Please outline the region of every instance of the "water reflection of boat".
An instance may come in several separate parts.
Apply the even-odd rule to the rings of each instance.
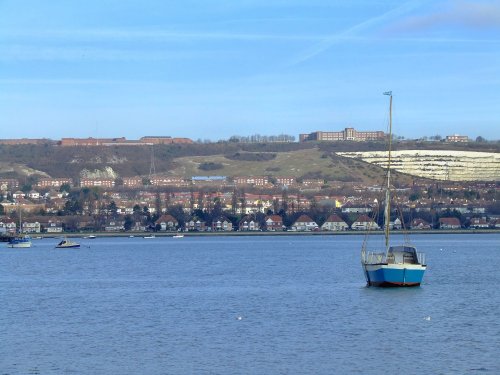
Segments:
[[[80,246],[81,245],[77,243],[67,239],[63,239],[63,240],[59,242],[56,246],[56,248],[79,248]]]

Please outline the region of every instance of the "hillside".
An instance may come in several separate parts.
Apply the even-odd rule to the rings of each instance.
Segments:
[[[48,144],[40,145],[0,145],[0,178],[14,178],[35,180],[39,177],[70,177],[78,180],[84,171],[90,175],[107,173],[115,177],[149,176],[153,159],[156,173],[189,178],[194,175],[223,175],[227,176],[256,175],[277,176],[290,175],[299,178],[320,178],[330,180],[357,181],[369,184],[379,182],[383,172],[376,161],[366,157],[362,153],[371,152],[374,156],[386,146],[379,142],[299,143],[249,144],[230,142],[184,145],[158,145],[153,148],[144,146],[80,147],[63,147]],[[447,145],[457,151],[471,150],[488,151],[493,155],[498,155],[498,145],[491,144]],[[411,168],[400,168],[405,174],[400,175],[401,182],[407,182],[411,180],[406,174],[429,177]],[[436,164],[435,178],[448,179],[450,168],[445,176],[441,173],[445,168]],[[416,147],[414,143],[396,143],[395,148],[401,150],[408,146]],[[432,144],[419,145],[419,150],[428,149]],[[461,156],[457,156],[454,160],[460,167]],[[437,148],[443,149],[446,145],[434,143]],[[486,173],[498,175],[496,168]],[[484,179],[483,174],[476,178]]]
[[[244,175],[263,176],[279,176],[290,175],[300,178],[319,178],[327,180],[348,181],[357,181],[369,184],[379,182],[384,172],[379,167],[360,161],[325,153],[317,148],[277,153],[272,153],[273,157],[268,160],[235,160],[224,155],[201,156],[177,158],[173,160],[173,168],[169,173],[173,175],[189,176],[211,174],[209,175],[240,176]],[[210,163],[220,167],[209,172],[203,170],[202,166]],[[247,156],[254,155],[256,159],[260,158],[262,153],[246,153]]]

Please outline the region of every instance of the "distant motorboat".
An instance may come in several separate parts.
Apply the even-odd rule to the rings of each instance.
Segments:
[[[149,236],[145,236],[142,238],[146,239],[150,239],[155,238],[155,235],[147,235]]]
[[[18,236],[10,238],[7,245],[10,248],[30,248],[32,244],[31,239],[29,236],[25,235],[23,236]]]
[[[182,234],[177,234],[171,237],[175,238],[182,238],[185,236]]]
[[[58,243],[55,247],[58,248],[79,248],[80,246],[81,245],[77,243],[67,239],[64,239]]]
[[[88,239],[94,239],[97,237],[94,235],[90,235],[89,234]]]

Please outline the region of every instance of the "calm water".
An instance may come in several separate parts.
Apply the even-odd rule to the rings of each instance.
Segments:
[[[36,240],[32,249],[9,249],[0,243],[0,374],[397,374],[451,374],[500,373],[500,235],[419,235],[412,238],[419,250],[427,253],[428,268],[421,288],[399,289],[366,288],[359,260],[361,236],[260,237],[160,238],[153,239],[127,238],[81,240],[82,249],[54,249],[55,239]]]

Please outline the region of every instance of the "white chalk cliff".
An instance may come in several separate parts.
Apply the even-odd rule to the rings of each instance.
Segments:
[[[440,180],[459,181],[500,181],[500,153],[479,152],[469,151],[437,150],[401,150],[391,152],[392,159],[391,168],[404,173],[416,176]],[[366,162],[378,165],[385,168],[387,165],[387,151],[375,151],[373,152],[339,152],[338,155],[351,158],[358,158]]]

